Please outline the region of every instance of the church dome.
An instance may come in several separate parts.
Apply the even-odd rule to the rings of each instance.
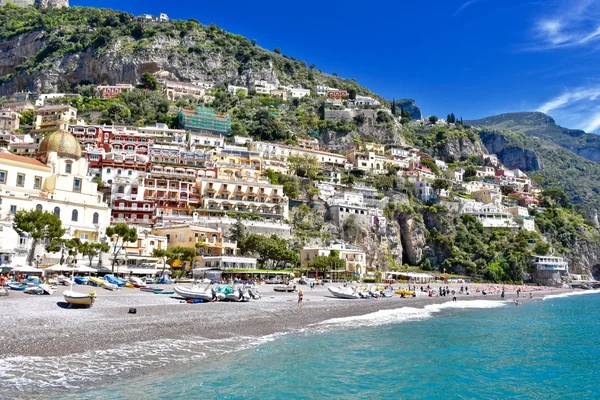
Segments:
[[[81,146],[77,139],[70,133],[63,131],[57,131],[45,137],[40,144],[37,156],[39,160],[45,163],[47,160],[50,152],[56,152],[59,158],[64,158],[76,160],[80,159],[82,157]]]

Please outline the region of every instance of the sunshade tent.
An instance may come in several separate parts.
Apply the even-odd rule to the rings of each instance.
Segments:
[[[36,273],[41,273],[44,271],[42,270],[34,267],[28,266],[20,266],[16,267],[13,267],[12,270],[14,272],[29,273],[27,274]]]
[[[68,266],[59,264],[56,264],[44,269],[44,271],[55,272],[69,272],[73,271],[73,268]]]
[[[97,271],[96,269],[86,266],[79,266],[73,271],[81,273],[96,273]]]

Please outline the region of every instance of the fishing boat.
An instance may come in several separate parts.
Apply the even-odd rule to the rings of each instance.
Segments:
[[[44,294],[52,295],[55,291],[56,290],[49,285],[45,284],[40,284],[40,285],[29,287],[28,288],[24,290],[24,293],[36,295],[46,295]]]
[[[215,290],[210,287],[210,283],[203,286],[196,284],[189,287],[179,286],[175,286],[173,289],[178,295],[186,299],[198,299],[206,301],[213,301],[217,299],[217,295]]]
[[[20,283],[14,282],[13,283],[9,283],[8,286],[11,290],[22,291],[24,291],[27,287],[28,286]]]
[[[349,287],[344,288],[342,287],[333,287],[331,286],[327,288],[333,296],[338,298],[351,299],[356,299],[361,298],[361,295],[354,290],[353,288]]]
[[[95,301],[96,295],[95,291],[93,291],[88,294],[77,292],[72,290],[72,288],[63,292],[63,296],[65,300],[70,306],[74,305],[83,306],[89,307],[93,305]]]

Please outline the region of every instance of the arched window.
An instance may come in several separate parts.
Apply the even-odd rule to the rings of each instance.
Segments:
[[[72,213],[72,220],[73,222],[77,222],[78,220],[78,212],[77,210],[73,210]]]
[[[93,214],[93,224],[98,224],[99,222],[99,215],[97,212]]]
[[[124,193],[125,188],[123,186],[119,186],[117,189],[117,193],[122,194]]]
[[[69,174],[72,173],[72,163],[71,161],[67,161],[65,164],[65,173]]]
[[[122,170],[120,169],[117,170],[117,175],[121,175],[122,174]]]
[[[59,207],[55,207],[53,211],[56,216],[60,217],[60,209]]]
[[[36,210],[41,211],[43,210],[43,208],[41,204],[37,204],[36,206]]]

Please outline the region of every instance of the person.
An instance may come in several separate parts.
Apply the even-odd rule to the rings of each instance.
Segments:
[[[533,297],[533,295],[530,291],[530,299],[534,298]]]
[[[455,295],[452,300],[454,302],[458,301],[457,300],[457,298]]]
[[[303,292],[301,288],[299,291],[298,289],[298,308],[302,308],[303,296]]]
[[[501,298],[504,299],[505,297],[505,292],[503,288],[501,295]]]
[[[521,297],[520,296],[520,288],[518,288],[516,292],[517,292],[517,298]]]

